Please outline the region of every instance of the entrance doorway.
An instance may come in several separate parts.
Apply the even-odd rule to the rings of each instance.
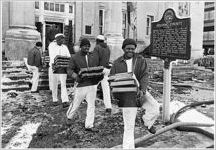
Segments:
[[[63,33],[63,23],[53,22],[46,22],[46,30],[45,28],[46,33],[45,48],[47,51],[48,49],[48,47],[50,43],[51,42],[55,39],[55,35],[58,33]]]

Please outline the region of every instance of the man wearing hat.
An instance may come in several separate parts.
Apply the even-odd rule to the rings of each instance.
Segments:
[[[85,125],[85,130],[88,131],[96,131],[94,127],[95,107],[96,94],[97,90],[97,85],[102,78],[99,80],[97,80],[97,77],[92,78],[94,79],[88,78],[84,78],[80,72],[83,70],[89,71],[92,68],[98,68],[103,66],[99,66],[99,57],[97,53],[93,52],[89,52],[90,46],[90,42],[87,38],[83,38],[80,43],[80,47],[81,49],[75,55],[71,57],[67,71],[68,71],[68,75],[75,79],[78,84],[77,85],[75,92],[74,99],[69,108],[66,114],[67,118],[66,125],[71,125],[76,117],[74,117],[75,114],[79,106],[86,97],[86,102],[88,103],[87,107]],[[102,75],[102,71],[103,67],[101,70]]]
[[[127,38],[123,42],[122,48],[124,52],[123,56],[119,57],[118,59],[114,61],[110,74],[113,75],[118,73],[133,72],[133,76],[138,85],[140,85],[140,92],[139,94],[145,95],[147,87],[148,81],[148,70],[146,60],[141,55],[135,54],[135,50],[137,46],[135,40]],[[118,95],[119,103],[119,107],[122,107],[124,125],[123,144],[123,149],[133,149],[135,148],[134,139],[134,134],[135,120],[137,112],[137,108],[138,108],[136,101],[137,93],[135,92],[126,92]],[[115,94],[114,97],[116,97]]]
[[[49,44],[48,50],[50,59],[49,67],[50,66],[49,70],[49,74],[50,82],[52,93],[53,102],[53,106],[57,106],[59,104],[58,101],[57,95],[58,93],[58,83],[60,80],[61,87],[61,91],[62,107],[64,108],[69,106],[69,102],[67,90],[66,85],[67,73],[65,69],[65,72],[57,73],[53,73],[53,67],[54,61],[57,55],[60,56],[66,57],[70,57],[71,56],[68,49],[66,45],[62,44],[64,43],[64,34],[60,33],[59,33],[55,35],[55,40]]]
[[[104,41],[105,41],[105,37],[102,35],[98,35],[96,39],[96,45],[94,49],[95,52],[98,53],[99,57],[100,65],[104,67],[103,73],[104,71],[104,77],[102,81],[101,80],[101,84],[103,95],[104,104],[106,109],[106,113],[109,113],[110,115],[112,107],[111,102],[110,89],[108,81],[108,76],[110,72],[110,68],[111,68],[109,61],[110,61],[110,50],[108,46]]]

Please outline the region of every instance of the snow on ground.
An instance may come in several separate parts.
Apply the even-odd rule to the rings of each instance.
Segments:
[[[36,132],[41,123],[28,123],[26,124],[21,127],[20,126],[20,131],[18,131],[18,132],[10,141],[5,147],[5,149],[24,149],[28,148],[29,145],[32,139],[32,135]]]

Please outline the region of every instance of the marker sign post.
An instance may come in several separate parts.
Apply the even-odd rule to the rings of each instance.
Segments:
[[[170,102],[171,80],[171,67],[170,63],[175,60],[178,59],[188,60],[191,56],[191,48],[190,43],[191,39],[190,24],[191,23],[190,18],[185,18],[181,19],[177,18],[173,9],[169,8],[164,13],[162,19],[158,22],[152,22],[151,37],[150,52],[150,56],[160,57],[160,58],[164,60],[164,76],[163,97],[163,112],[162,116],[163,120],[165,123],[169,122],[170,118]]]

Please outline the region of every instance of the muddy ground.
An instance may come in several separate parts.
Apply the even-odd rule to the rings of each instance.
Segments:
[[[67,109],[62,109],[61,105],[55,107],[51,106],[51,95],[50,91],[42,91],[38,94],[32,94],[30,91],[24,92],[11,91],[2,93],[2,127],[1,131],[2,137],[2,147],[5,148],[110,148],[122,143],[123,129],[123,120],[121,110],[115,105],[116,101],[112,100],[113,106],[113,111],[111,115],[106,114],[103,102],[103,100],[98,98],[96,101],[95,127],[99,132],[89,132],[84,130],[85,115],[87,105],[84,101],[81,105],[73,124],[69,128],[65,123],[65,116]],[[141,147],[162,148],[204,148],[213,144],[213,140],[201,134],[192,132],[184,132],[173,129],[152,139],[145,142]],[[189,104],[193,102],[213,100],[214,99],[213,90],[203,89],[194,87],[190,88],[186,87],[172,87],[171,96],[171,101],[180,101]],[[30,123],[33,124],[40,124],[36,131],[31,137],[30,141],[23,144],[23,140],[27,137],[26,133],[22,136],[18,138],[15,138],[21,131],[22,126]],[[143,112],[139,111],[136,121],[135,134],[135,138],[137,138],[149,134],[145,127],[143,125],[140,118]],[[162,86],[157,84],[152,83],[149,87],[149,91],[160,104],[162,103]],[[197,110],[213,119],[214,119],[214,109],[213,105],[206,105],[208,106],[196,107]],[[155,123],[158,130],[165,126],[162,122],[161,115]],[[191,81],[189,83],[185,81],[182,83],[193,85],[206,86],[207,82],[199,83]],[[212,88],[212,82],[208,81],[208,86]],[[70,94],[70,100],[72,101],[74,95]],[[70,88],[68,92],[70,93],[72,89]]]

